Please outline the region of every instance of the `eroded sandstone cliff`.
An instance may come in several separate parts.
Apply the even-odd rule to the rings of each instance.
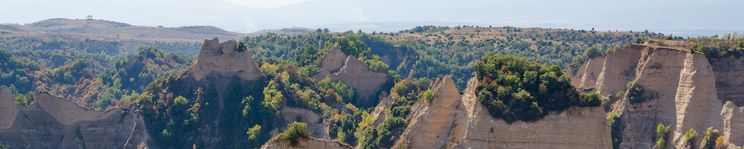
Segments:
[[[15,99],[8,88],[0,88],[0,142],[7,145],[11,148],[137,148],[146,146],[148,142],[148,135],[144,128],[145,126],[142,119],[133,111],[131,107],[119,107],[103,112],[86,109],[72,102],[43,93],[33,97],[37,100],[28,107],[19,106],[15,103]]]
[[[647,42],[643,44],[636,44],[623,48],[617,49],[606,56],[593,58],[574,70],[567,70],[573,72],[572,84],[584,88],[591,88],[595,89],[605,96],[619,99],[615,102],[612,110],[621,114],[624,126],[622,130],[622,139],[621,148],[652,148],[656,143],[655,133],[657,124],[664,124],[670,127],[670,147],[681,148],[687,145],[683,134],[690,129],[696,129],[699,133],[709,128],[732,130],[741,125],[735,118],[736,109],[741,109],[734,104],[741,99],[740,93],[744,93],[744,89],[737,85],[743,82],[744,69],[739,69],[742,59],[732,58],[720,58],[710,59],[699,53],[694,53],[679,44],[675,46],[662,46],[654,42]],[[628,89],[637,87],[643,89],[644,101],[630,101],[633,95]],[[740,139],[736,132],[729,131],[729,142],[738,145],[742,145]],[[595,61],[605,61],[601,66]]]
[[[199,81],[208,76],[229,77],[236,76],[244,80],[255,80],[263,76],[258,67],[257,63],[252,58],[251,54],[246,51],[245,47],[240,45],[241,43],[231,40],[223,43],[219,43],[219,39],[215,38],[211,40],[205,40],[197,58],[193,65],[188,70],[184,75]]]
[[[322,79],[328,76],[335,82],[341,82],[355,90],[356,96],[359,100],[354,104],[366,107],[371,107],[376,104],[377,94],[384,89],[385,84],[390,83],[392,79],[384,73],[375,72],[368,68],[364,63],[354,56],[343,53],[340,48],[335,48],[325,55],[322,60],[317,74],[312,77],[318,80]]]
[[[610,133],[610,128],[606,123],[605,112],[601,107],[583,108],[570,108],[562,112],[551,113],[544,118],[534,122],[520,122],[508,123],[500,119],[493,118],[485,108],[477,100],[475,90],[477,79],[471,79],[461,96],[450,77],[446,77],[436,80],[432,87],[435,97],[430,103],[426,101],[419,101],[412,109],[413,114],[409,120],[409,126],[394,147],[415,148],[593,148],[611,148]]]

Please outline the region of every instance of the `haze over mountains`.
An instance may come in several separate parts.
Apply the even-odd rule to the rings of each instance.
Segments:
[[[83,18],[88,15],[92,15],[96,18],[120,21],[142,26],[157,26],[162,25],[167,27],[213,25],[230,31],[246,33],[267,29],[276,29],[289,27],[328,28],[334,31],[344,31],[348,28],[330,28],[338,24],[357,24],[361,23],[382,24],[389,22],[415,23],[417,25],[445,25],[449,22],[456,22],[471,25],[492,26],[540,27],[609,30],[630,30],[639,31],[648,30],[678,35],[712,35],[709,31],[716,33],[744,31],[744,23],[738,14],[744,14],[744,2],[737,0],[712,0],[708,1],[684,0],[658,0],[650,1],[638,0],[616,1],[566,0],[558,2],[547,0],[469,0],[453,3],[447,0],[312,0],[216,0],[212,1],[196,0],[164,0],[158,1],[140,0],[105,2],[93,0],[54,1],[36,0],[7,0],[0,7],[0,22],[24,24],[57,17],[72,18]],[[401,28],[386,28],[375,31],[386,31],[406,29],[415,26],[409,26]],[[431,22],[446,22],[443,24],[431,24]]]

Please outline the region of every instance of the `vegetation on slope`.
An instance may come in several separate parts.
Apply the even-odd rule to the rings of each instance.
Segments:
[[[172,74],[185,68],[191,62],[190,58],[182,55],[162,51],[152,48],[140,48],[137,53],[124,55],[108,55],[103,53],[82,51],[74,49],[60,49],[48,50],[28,49],[0,50],[0,85],[9,87],[17,94],[29,94],[35,92],[47,92],[70,99],[81,99],[86,106],[96,109],[105,109],[122,99],[134,97],[143,90],[145,86],[157,78]]]
[[[492,116],[503,119],[508,122],[512,122],[516,120],[527,121],[537,120],[548,114],[549,111],[560,111],[572,106],[597,106],[601,104],[600,98],[598,94],[594,92],[580,94],[570,83],[568,76],[564,75],[560,68],[554,65],[542,65],[524,58],[514,56],[504,55],[489,54],[474,65],[479,82],[477,89],[478,99],[488,110]]]
[[[423,99],[426,100],[430,100],[431,96],[431,92],[426,89],[432,82],[427,79],[421,79],[417,80],[402,80],[395,84],[391,91],[391,96],[393,99],[390,109],[385,111],[387,115],[380,126],[374,127],[367,127],[367,129],[361,130],[358,132],[357,136],[359,140],[358,146],[365,149],[384,148],[390,148],[407,126],[408,125],[405,120],[410,116],[411,110],[411,106],[419,100]]]
[[[416,78],[433,78],[444,75],[453,75],[459,87],[464,88],[467,80],[474,72],[470,65],[488,53],[498,53],[524,56],[542,63],[548,63],[560,66],[567,66],[573,62],[582,60],[581,54],[590,49],[592,54],[603,53],[613,48],[623,46],[640,38],[646,38],[660,36],[660,34],[645,32],[603,32],[580,30],[525,28],[503,27],[480,27],[474,26],[444,27],[424,26],[395,33],[369,33],[355,32],[331,33],[321,30],[304,34],[275,34],[271,33],[252,37],[246,37],[244,41],[249,51],[254,52],[257,59],[284,59],[296,64],[301,67],[319,63],[312,58],[319,57],[337,43],[341,46],[346,53],[356,56],[374,70],[379,71],[387,64],[389,69],[395,71],[387,73],[400,78],[406,77],[410,72]],[[380,60],[385,63],[378,63]]]

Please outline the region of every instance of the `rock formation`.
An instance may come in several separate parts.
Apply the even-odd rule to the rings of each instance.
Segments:
[[[36,101],[28,107],[19,106],[15,103],[15,99],[7,88],[0,88],[0,141],[12,148],[136,148],[139,146],[145,146],[148,142],[148,135],[144,128],[144,124],[141,118],[129,107],[124,107],[116,108],[103,112],[86,109],[72,102],[43,93],[35,97]]]
[[[229,78],[235,76],[236,76],[243,80],[256,80],[262,77],[263,75],[260,71],[256,62],[252,59],[252,55],[246,51],[245,46],[241,47],[238,42],[231,40],[223,43],[219,43],[219,39],[215,38],[211,40],[205,40],[197,58],[194,63],[184,75],[186,78],[192,78],[198,82],[208,76],[223,77]]]
[[[579,108],[570,108],[565,111],[552,113],[542,119],[535,122],[515,122],[510,124],[500,119],[494,118],[488,112],[477,100],[475,90],[478,81],[474,78],[469,81],[464,93],[460,95],[453,81],[450,77],[435,80],[432,87],[435,96],[431,103],[424,101],[417,102],[412,108],[412,115],[409,121],[409,126],[393,148],[401,147],[406,148],[611,148],[610,133],[610,127],[606,124],[605,113],[601,107]]]
[[[669,145],[679,149],[685,145],[684,132],[691,128],[701,132],[710,127],[727,130],[729,136],[729,142],[738,145],[743,145],[735,130],[742,124],[737,122],[736,118],[737,108],[736,103],[741,101],[744,89],[739,86],[744,85],[744,68],[739,64],[744,64],[744,59],[727,57],[710,59],[699,53],[694,53],[678,44],[666,44],[662,46],[655,42],[648,42],[644,44],[634,44],[625,48],[618,49],[605,56],[593,58],[581,65],[568,70],[573,75],[572,84],[582,88],[592,88],[599,91],[602,95],[618,99],[614,104],[613,110],[621,114],[625,125],[622,131],[622,139],[621,148],[652,148],[655,144],[656,125],[662,123],[671,127]],[[630,103],[628,87],[642,87],[649,98],[639,103]]]
[[[370,107],[376,105],[377,94],[384,89],[384,85],[391,82],[392,79],[384,73],[374,72],[364,64],[364,63],[354,56],[348,55],[342,52],[340,48],[335,48],[325,55],[322,60],[317,74],[313,76],[314,79],[319,80],[329,76],[330,76],[333,82],[341,82],[354,89],[359,100],[354,104],[366,107]]]

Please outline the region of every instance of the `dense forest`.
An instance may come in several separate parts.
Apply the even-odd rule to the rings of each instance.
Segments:
[[[271,33],[257,36],[247,37],[243,40],[250,52],[255,53],[255,57],[260,60],[285,60],[303,66],[313,64],[312,60],[326,52],[340,40],[341,46],[353,46],[358,50],[344,51],[358,57],[375,70],[379,71],[385,67],[391,70],[390,74],[398,78],[404,78],[410,76],[417,78],[431,78],[449,74],[453,75],[459,87],[464,88],[467,79],[473,75],[472,64],[477,60],[489,53],[495,53],[508,54],[527,57],[538,62],[556,65],[563,67],[586,59],[585,51],[595,51],[600,54],[628,43],[640,41],[645,38],[654,38],[664,35],[647,32],[604,32],[580,30],[502,27],[487,27],[469,26],[447,27],[421,26],[413,29],[392,33],[376,33],[352,32],[334,33],[319,29],[317,31],[304,34],[277,34]]]
[[[101,110],[106,109],[122,99],[132,98],[143,90],[145,86],[157,78],[176,73],[190,65],[192,56],[186,52],[181,53],[165,52],[178,50],[163,50],[153,47],[142,47],[131,50],[121,47],[118,42],[108,41],[86,40],[81,41],[43,40],[20,38],[0,38],[0,46],[0,85],[9,87],[20,97],[37,92],[46,92],[73,100],[84,106]],[[181,44],[162,44],[174,48],[184,48],[188,45],[177,46]],[[20,98],[19,102],[28,104],[32,102],[30,98]]]

